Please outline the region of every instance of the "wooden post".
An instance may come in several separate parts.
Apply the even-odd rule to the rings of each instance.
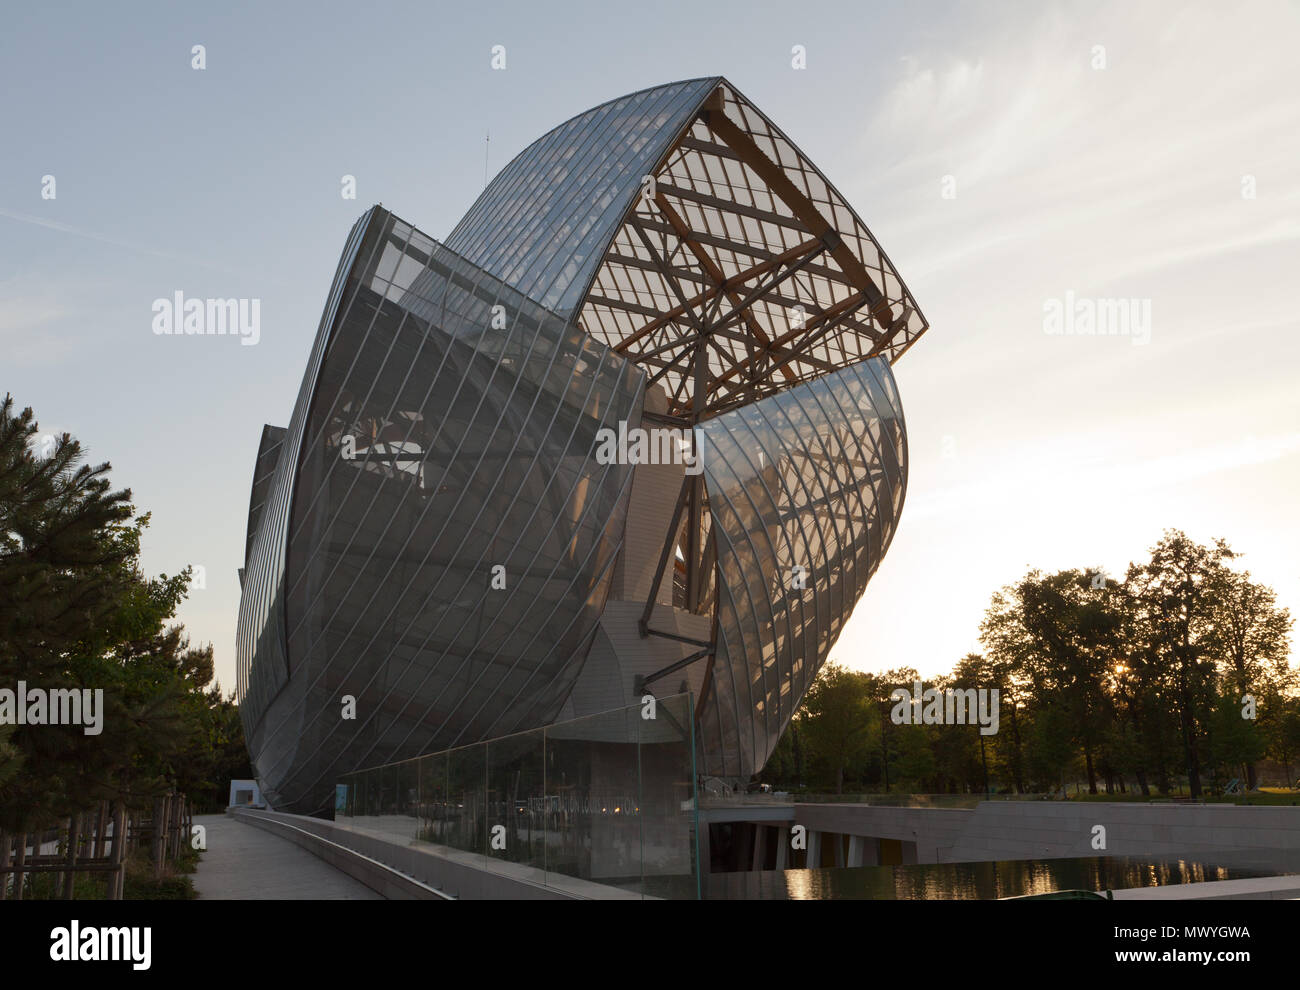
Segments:
[[[62,894],[62,899],[72,900],[74,895],[76,870],[75,871],[80,835],[80,828],[82,816],[78,811],[68,818],[68,836],[65,856],[66,870],[63,875]]]
[[[181,797],[174,792],[170,799],[168,841],[168,858],[174,861],[177,855],[177,843],[179,831],[179,824],[181,809]]]
[[[16,871],[13,875],[14,879],[13,900],[22,900],[23,890],[23,870],[26,860],[27,832],[18,833],[15,864]]]
[[[122,853],[118,861],[120,865],[117,878],[117,895],[119,899],[124,898],[125,874],[127,870],[127,861],[131,859],[134,849],[133,842],[139,844],[139,815],[124,805],[122,811],[123,833]]]
[[[77,864],[83,865],[94,856],[94,838],[95,816],[98,811],[97,807],[95,812],[85,811],[80,814],[78,835],[79,839],[77,847]],[[93,872],[89,875],[94,876]]]
[[[151,837],[151,859],[153,863],[155,879],[160,879],[162,872],[162,825],[164,813],[164,800],[160,798],[154,798],[153,807]]]
[[[130,817],[126,808],[124,801],[118,800],[114,828],[113,856],[117,871],[112,875],[114,888],[114,899],[123,899],[124,893],[125,862],[129,851]]]
[[[184,804],[184,814],[182,822],[181,837],[181,850],[182,854],[188,853],[192,839],[192,824],[193,810],[191,802],[185,797]]]
[[[163,798],[163,817],[160,826],[160,830],[162,849],[162,862],[164,867],[170,856],[170,846],[171,842],[170,825],[173,801],[170,791]]]
[[[179,857],[180,849],[180,833],[183,816],[183,806],[184,798],[178,792],[173,799],[173,811],[170,836],[171,840],[171,853],[173,861]]]
[[[104,857],[106,849],[105,842],[105,835],[109,814],[109,806],[107,801],[101,801],[98,806],[95,827],[95,835],[92,853],[92,858],[100,859]]]
[[[62,854],[66,859],[67,841],[67,829],[62,823],[55,827],[55,847],[51,857],[52,861],[61,863],[59,845],[65,846]],[[49,899],[56,899],[62,897],[63,879],[63,871],[59,870],[48,874],[49,885]],[[33,859],[41,855],[42,840],[45,834],[43,831],[40,836],[33,842]],[[33,884],[39,883],[39,874],[33,877]]]

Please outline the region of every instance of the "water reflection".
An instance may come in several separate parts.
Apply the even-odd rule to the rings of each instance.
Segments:
[[[712,874],[706,878],[705,896],[709,899],[821,900],[834,899],[901,900],[930,899],[992,899],[1065,890],[1098,891],[1267,876],[1280,872],[1183,859],[1156,861],[1126,857],[1094,857],[1073,859],[955,863]]]

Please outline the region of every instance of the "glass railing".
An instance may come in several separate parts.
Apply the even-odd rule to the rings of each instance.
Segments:
[[[587,896],[635,896],[697,899],[700,895],[692,706],[691,694],[682,694],[475,744],[345,775],[337,786],[336,821],[338,825],[430,851],[490,871]]]
[[[985,801],[1036,801],[1053,799],[1050,794],[953,794],[853,793],[841,794],[775,791],[740,793],[706,789],[700,796],[701,805],[706,808],[740,805],[841,804],[856,804],[884,807],[970,809]]]

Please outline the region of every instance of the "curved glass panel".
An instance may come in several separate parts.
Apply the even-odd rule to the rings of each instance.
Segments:
[[[716,546],[719,581],[717,650],[710,684],[705,687],[699,714],[703,773],[744,780],[763,767],[885,553],[901,512],[907,472],[905,424],[888,362],[879,356],[706,421],[702,457]]]
[[[643,376],[635,367],[530,300],[384,211],[376,211],[334,319],[321,328],[328,343],[305,421],[293,425],[298,475],[284,541],[288,551],[274,604],[284,620],[287,679],[268,702],[259,694],[244,717],[254,723],[253,755],[268,798],[280,809],[310,811],[328,807],[339,769],[386,762],[547,723],[556,716],[585,660],[621,541],[630,467],[595,462],[596,430],[639,415]],[[275,644],[253,654],[255,669],[280,660]]]
[[[270,491],[286,430],[281,427],[274,427],[268,424],[264,426],[259,446],[250,498],[246,544],[245,564],[248,560],[260,521],[261,514]]]
[[[586,111],[549,132],[518,155],[488,186],[446,240],[449,248],[556,312],[566,316],[578,307],[609,243],[631,205],[641,195],[642,177],[652,172],[720,79],[711,77],[655,87],[630,94]]]

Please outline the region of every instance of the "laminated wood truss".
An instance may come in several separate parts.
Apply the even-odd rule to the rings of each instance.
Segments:
[[[651,383],[663,385],[669,397],[668,418],[691,424],[879,354],[896,361],[928,327],[914,300],[861,220],[810,161],[755,108],[722,82],[700,108],[656,170],[642,180],[641,196],[606,252],[581,312],[582,328],[645,369]]]

